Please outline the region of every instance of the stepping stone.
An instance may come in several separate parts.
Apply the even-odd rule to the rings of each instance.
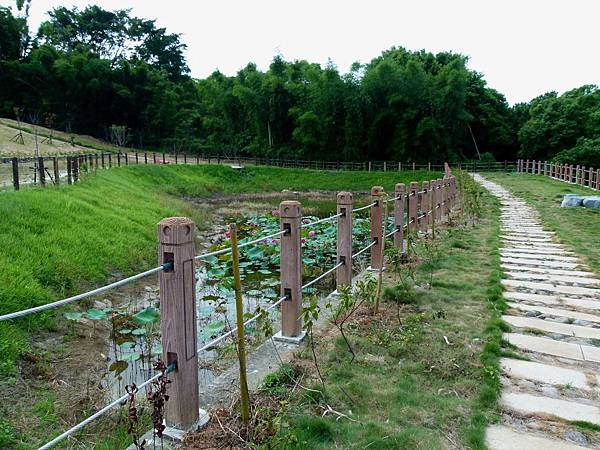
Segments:
[[[504,256],[501,256],[501,262],[520,265],[525,266],[544,267],[566,269],[573,269],[577,268],[581,264],[574,263],[555,261],[551,261],[535,259],[516,258]]]
[[[600,287],[600,280],[593,278],[588,278],[572,276],[560,275],[546,273],[528,272],[512,272],[508,271],[504,274],[512,279],[528,281],[550,281],[587,286],[593,286]]]
[[[501,358],[500,363],[503,370],[507,375],[517,378],[530,380],[543,383],[561,386],[569,385],[575,388],[590,390],[592,389],[588,383],[586,376],[583,372],[551,365],[508,358]]]
[[[535,306],[519,303],[507,303],[510,307],[524,311],[538,311],[545,315],[550,315],[554,316],[565,317],[587,321],[596,323],[600,323],[600,316],[576,311],[539,306]]]
[[[528,242],[532,244],[545,244],[552,243],[554,242],[550,239],[545,239],[521,237],[506,235],[500,235],[501,240],[516,242]]]
[[[516,333],[504,333],[503,338],[513,345],[523,350],[567,358],[582,361],[584,361],[583,352],[580,345],[566,342],[557,341],[547,338],[532,336]]]
[[[598,347],[582,345],[583,346],[581,346],[585,362],[586,361],[596,362],[600,362],[600,348]]]
[[[600,339],[600,329],[596,328],[575,325],[550,321],[537,318],[518,316],[503,315],[502,319],[511,325],[520,328],[527,328],[576,337],[587,339]]]
[[[585,447],[580,446],[569,442],[535,435],[518,432],[508,427],[500,425],[492,425],[486,429],[486,445],[491,450],[590,450]]]
[[[500,252],[502,256],[517,258],[531,259],[548,260],[560,261],[569,262],[578,262],[579,258],[571,256],[566,256],[554,254],[540,253],[534,253],[522,252],[510,249],[501,249]]]
[[[555,249],[557,250],[561,250],[565,247],[561,244],[550,242],[540,243],[524,241],[520,241],[504,240],[504,245],[507,247],[524,247],[538,249],[546,249],[551,250]]]
[[[544,274],[563,275],[569,276],[578,277],[590,278],[595,279],[595,274],[591,272],[583,271],[570,270],[556,269],[547,268],[527,267],[519,266],[521,265],[502,264],[501,267],[508,271],[518,271],[538,273]]]
[[[509,251],[519,253],[535,254],[546,255],[561,255],[566,256],[573,255],[573,252],[558,249],[554,248],[550,249],[544,248],[539,248],[524,246],[512,246],[510,247],[505,247],[499,250],[502,251]]]
[[[584,421],[596,424],[600,424],[600,408],[593,406],[571,401],[550,398],[521,393],[503,393],[501,397],[501,403],[505,407],[523,414],[532,415],[546,415],[570,421]]]
[[[546,291],[551,293],[568,294],[580,296],[588,296],[600,299],[600,290],[598,289],[575,286],[569,286],[565,285],[536,282],[508,279],[502,279],[501,282],[504,286],[511,287],[517,289],[530,289],[536,291]]]

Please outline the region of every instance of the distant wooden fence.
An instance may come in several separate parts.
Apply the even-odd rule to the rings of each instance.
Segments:
[[[61,181],[71,184],[79,181],[82,173],[87,173],[102,169],[139,164],[226,164],[239,167],[247,165],[324,170],[363,171],[380,171],[384,172],[425,170],[432,171],[444,171],[445,163],[430,162],[423,164],[386,161],[367,161],[363,162],[341,161],[319,161],[255,157],[239,157],[217,156],[200,154],[190,155],[183,153],[133,152],[135,153],[100,153],[63,156],[46,156],[34,158],[0,158],[0,168],[12,165],[12,185],[17,192],[21,185],[58,185]],[[454,168],[470,171],[517,171],[517,161],[490,162],[468,161],[452,164]],[[10,183],[11,176],[10,171],[4,177],[5,183]]]
[[[600,191],[600,169],[596,169],[591,167],[586,169],[586,166],[561,164],[552,162],[536,160],[518,160],[518,172],[523,173],[528,173],[546,176],[558,180],[568,183],[578,185]]]

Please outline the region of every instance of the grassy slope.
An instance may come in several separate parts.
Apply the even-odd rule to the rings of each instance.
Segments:
[[[600,277],[600,211],[586,208],[561,208],[560,205],[564,194],[600,195],[597,191],[568,184],[538,175],[524,174],[515,174],[491,173],[484,176],[508,189],[515,195],[524,199],[539,212],[547,228],[556,232],[558,240],[573,248],[576,253],[585,258],[591,269]]]
[[[89,136],[63,132],[58,130],[53,131],[53,146],[40,141],[50,134],[50,129],[38,125],[38,143],[41,155],[53,155],[60,154],[89,152],[91,150],[96,151],[117,152],[119,149],[115,146],[96,138]],[[0,157],[13,156],[26,157],[35,156],[35,143],[32,124],[21,122],[20,127],[17,121],[10,119],[0,118]],[[19,128],[23,131],[24,145],[10,141],[17,133]],[[73,137],[74,146],[71,145],[71,137]],[[121,151],[131,151],[131,149],[121,149]]]
[[[288,448],[330,449],[335,448],[404,448],[409,449],[484,448],[484,428],[495,416],[500,383],[498,377],[498,359],[501,352],[501,334],[503,326],[498,317],[505,306],[501,298],[498,246],[498,203],[486,193],[485,198],[484,220],[474,228],[469,227],[448,232],[441,238],[441,255],[434,265],[433,290],[419,290],[417,306],[403,306],[400,325],[396,316],[396,306],[384,303],[382,314],[375,321],[370,317],[355,320],[348,327],[358,358],[351,364],[347,349],[339,336],[333,347],[325,341],[319,348],[319,356],[326,379],[325,398],[320,400],[320,406],[331,405],[333,409],[352,416],[355,422],[334,416],[321,417],[322,409],[315,407],[314,401],[298,402],[285,422],[291,424],[285,432]],[[418,271],[418,281],[422,283],[428,281],[427,266],[423,264]]]

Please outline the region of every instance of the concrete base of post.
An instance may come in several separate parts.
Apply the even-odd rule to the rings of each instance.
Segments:
[[[208,412],[200,408],[199,411],[199,418],[193,426],[186,430],[183,430],[178,428],[167,426],[163,432],[164,446],[165,450],[173,449],[177,446],[170,446],[169,443],[180,444],[183,440],[185,434],[191,432],[197,431],[206,425],[210,419]],[[144,440],[148,443],[152,443],[155,435],[154,429],[151,429],[141,437],[140,442]],[[136,450],[137,448],[134,443],[125,449],[128,450]]]
[[[370,266],[366,268],[366,271],[371,272],[377,273],[381,270],[378,268],[374,268]],[[387,271],[385,267],[383,268],[383,272],[385,272]]]
[[[290,344],[300,345],[303,340],[306,336],[306,332],[305,331],[301,331],[301,333],[297,336],[284,336],[281,331],[278,331],[273,337],[274,340],[277,341]]]

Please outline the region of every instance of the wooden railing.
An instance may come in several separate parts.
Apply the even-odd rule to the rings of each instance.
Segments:
[[[541,175],[572,184],[576,184],[581,186],[600,191],[600,169],[590,168],[579,165],[564,164],[538,160],[518,160],[518,173],[528,173]]]

